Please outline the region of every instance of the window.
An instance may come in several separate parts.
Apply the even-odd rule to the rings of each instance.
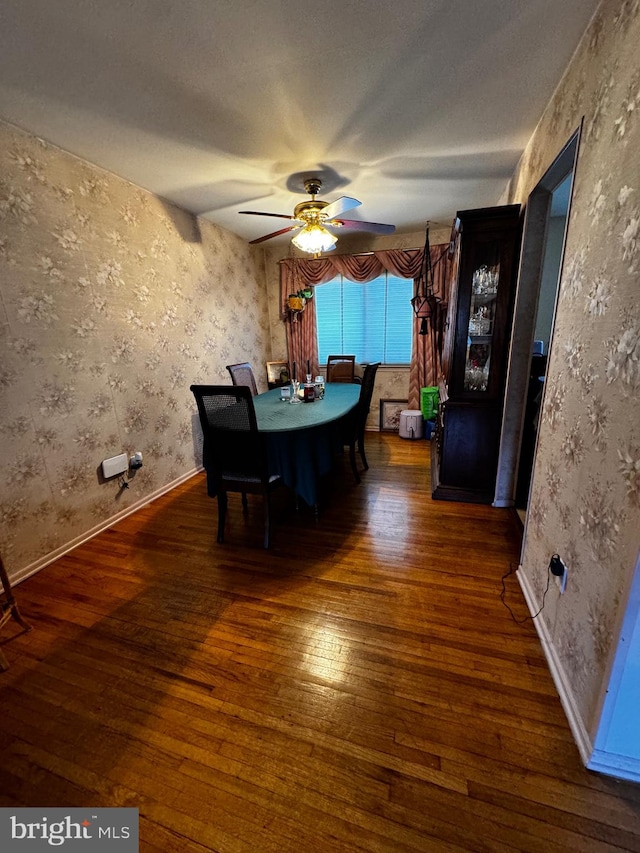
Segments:
[[[384,271],[378,278],[364,283],[353,282],[341,275],[326,283],[315,287],[314,294],[318,341],[319,361],[324,364],[330,354],[354,354],[358,362],[380,362],[384,364],[409,364],[411,360],[413,311],[410,302],[413,295],[413,281],[395,276]]]

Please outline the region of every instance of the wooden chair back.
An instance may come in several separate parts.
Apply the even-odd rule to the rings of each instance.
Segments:
[[[355,355],[329,355],[327,359],[327,372],[326,381],[330,383],[332,382],[351,383],[355,381]]]
[[[365,452],[365,432],[367,419],[369,414],[376,376],[380,363],[370,363],[365,366],[361,384],[361,388],[357,407],[349,426],[349,433],[345,442],[349,445],[351,466],[357,483],[361,481],[356,462],[356,446],[359,453],[365,470],[369,467]]]
[[[257,386],[251,365],[247,362],[243,363],[239,363],[225,366],[230,374],[233,385],[238,386],[247,386],[251,389],[253,397],[257,395]]]

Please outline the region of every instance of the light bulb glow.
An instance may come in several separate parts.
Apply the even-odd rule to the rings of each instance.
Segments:
[[[312,254],[317,254],[332,250],[335,246],[337,239],[333,234],[321,226],[315,223],[310,223],[298,232],[292,239],[292,244],[302,251]]]

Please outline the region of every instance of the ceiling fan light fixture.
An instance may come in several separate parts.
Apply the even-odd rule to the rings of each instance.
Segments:
[[[295,207],[292,215],[281,214],[263,211],[240,211],[238,213],[282,218],[296,223],[262,237],[249,241],[251,245],[258,244],[288,232],[297,231],[291,243],[300,250],[318,257],[323,252],[331,251],[338,240],[326,226],[333,229],[343,227],[381,234],[393,233],[396,226],[358,220],[343,219],[342,215],[347,211],[359,206],[361,202],[356,199],[344,196],[330,203],[316,198],[322,183],[319,178],[310,178],[305,181],[305,188],[312,198],[299,203]]]
[[[310,254],[317,255],[321,253],[333,250],[337,241],[337,237],[320,225],[316,223],[309,223],[296,234],[292,239],[292,244],[300,250]]]

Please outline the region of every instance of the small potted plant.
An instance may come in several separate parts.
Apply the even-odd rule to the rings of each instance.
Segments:
[[[287,303],[290,311],[297,312],[302,312],[304,309],[306,303],[306,299],[301,295],[301,291],[295,293],[289,294]]]
[[[294,293],[290,293],[287,300],[287,306],[289,310],[294,313],[301,313],[304,309],[308,300],[312,298],[313,292],[310,287],[306,287]]]

